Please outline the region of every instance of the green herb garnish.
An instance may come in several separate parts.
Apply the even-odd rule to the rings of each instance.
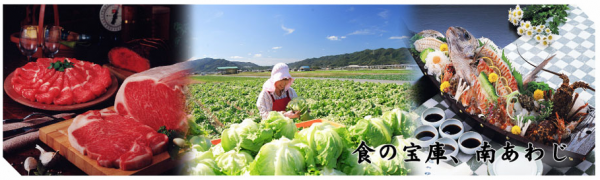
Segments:
[[[178,138],[183,138],[184,136],[174,130],[168,130],[167,131],[166,126],[161,126],[157,132],[163,134],[167,135],[168,139],[169,139],[167,147],[167,151],[169,154],[171,159],[178,159],[176,158],[180,155],[179,154],[181,147],[180,147],[174,143],[173,144],[173,139]]]
[[[567,10],[569,9],[568,5],[531,5],[523,8],[524,12],[523,19],[525,20],[529,20],[533,26],[541,25],[545,25],[548,19],[552,17],[552,21],[548,22],[548,26],[553,34],[559,34],[558,26],[563,23],[567,21],[566,17],[568,16]]]
[[[50,63],[50,67],[49,65],[48,69],[54,69],[61,72],[65,72],[63,71],[68,68],[72,68],[74,67],[72,62],[69,62],[68,59],[65,58],[64,61],[61,62],[60,60],[53,63]]]

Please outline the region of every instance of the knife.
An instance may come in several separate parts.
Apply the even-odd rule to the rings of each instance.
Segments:
[[[52,120],[49,120],[45,122],[29,126],[18,128],[18,129],[3,131],[3,141],[28,133],[37,131],[42,127],[56,123],[65,120],[65,118],[58,118],[45,114],[39,113],[35,115],[41,115],[46,116],[52,118]],[[29,117],[35,113],[33,113],[27,116],[28,117]]]

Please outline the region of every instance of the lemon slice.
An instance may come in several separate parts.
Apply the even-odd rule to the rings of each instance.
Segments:
[[[24,37],[25,38],[37,38],[37,27],[35,26],[30,26],[28,27],[27,27],[24,34],[23,33]]]
[[[507,94],[511,94],[513,92],[511,88],[507,86],[505,86],[507,93]]]
[[[505,87],[508,87],[508,80],[504,77],[500,77],[498,81],[502,83]]]
[[[490,66],[490,67],[494,72],[495,73],[500,77],[502,77],[501,71],[495,66]]]
[[[482,58],[486,63],[488,66],[494,66],[494,64],[492,60],[488,57],[482,57]]]

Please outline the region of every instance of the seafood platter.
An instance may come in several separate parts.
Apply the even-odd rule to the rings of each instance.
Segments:
[[[595,148],[595,108],[579,98],[579,94],[574,91],[579,88],[592,93],[596,90],[587,82],[570,82],[567,75],[547,70],[543,67],[555,57],[549,57],[539,64],[534,64],[522,57],[524,61],[535,68],[530,72],[519,72],[512,67],[512,61],[504,55],[504,51],[487,38],[477,38],[465,29],[461,27],[449,27],[444,34],[434,30],[425,30],[414,35],[410,41],[411,46],[410,51],[423,73],[440,89],[442,97],[451,110],[478,132],[501,144],[507,141],[519,146],[526,147],[530,141],[534,147],[544,149],[545,153],[542,161],[554,167],[563,167],[572,166],[584,160],[586,156]],[[541,71],[545,71],[561,78],[563,82],[556,89],[549,87],[544,81],[536,81],[537,75]],[[554,143],[567,145],[566,149],[557,151],[557,157],[567,156],[566,160],[557,163],[553,158],[553,147]]]

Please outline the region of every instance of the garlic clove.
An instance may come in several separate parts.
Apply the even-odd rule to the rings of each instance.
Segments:
[[[48,152],[38,145],[36,145],[36,150],[37,148],[40,152],[40,158],[39,156],[40,161],[44,167],[49,167],[53,166],[56,162],[58,158],[57,153],[58,155],[58,151],[56,152]]]
[[[185,140],[181,138],[174,138],[173,141],[173,143],[180,147],[184,147],[185,145]]]
[[[28,173],[29,176],[31,170],[33,170],[37,168],[37,160],[35,158],[31,157],[27,157],[24,162],[24,168]]]

